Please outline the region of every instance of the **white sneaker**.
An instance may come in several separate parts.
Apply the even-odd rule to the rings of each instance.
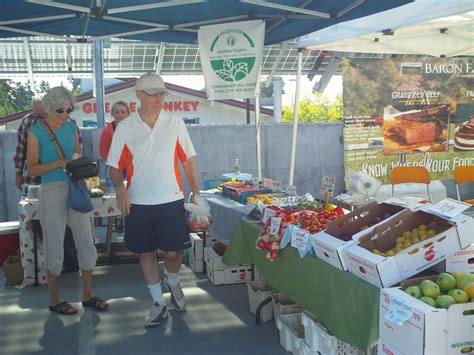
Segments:
[[[157,303],[155,303],[150,310],[148,315],[145,320],[145,328],[151,328],[158,327],[162,321],[168,317],[168,312],[166,304],[160,305]]]
[[[165,276],[165,283],[169,290],[171,295],[171,303],[174,309],[178,311],[185,311],[186,303],[185,297],[183,292],[179,283],[174,287],[173,287],[168,283],[168,279],[166,275]]]

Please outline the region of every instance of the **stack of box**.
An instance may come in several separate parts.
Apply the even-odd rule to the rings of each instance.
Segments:
[[[229,284],[241,283],[250,281],[252,276],[252,266],[249,264],[229,267],[222,263],[222,256],[219,255],[213,247],[204,247],[204,259],[206,266],[207,276],[214,285]]]
[[[190,233],[191,246],[188,250],[189,254],[189,265],[191,269],[195,272],[204,272],[204,246],[212,246],[218,241],[207,233]]]

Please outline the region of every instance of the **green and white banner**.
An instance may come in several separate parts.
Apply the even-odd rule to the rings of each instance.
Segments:
[[[198,32],[198,42],[202,68],[206,84],[208,99],[214,100],[219,99],[241,99],[254,97],[259,77],[264,43],[265,25],[263,21],[258,20],[206,26],[201,27]]]

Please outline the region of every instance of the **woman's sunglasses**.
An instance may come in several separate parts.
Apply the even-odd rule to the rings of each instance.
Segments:
[[[61,114],[65,113],[65,112],[69,114],[74,111],[74,108],[70,108],[66,109],[62,108],[60,109],[56,109],[55,112],[59,114]]]

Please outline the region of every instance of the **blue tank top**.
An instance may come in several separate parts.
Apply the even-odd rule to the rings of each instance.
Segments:
[[[38,123],[28,128],[36,137],[39,143],[39,159],[41,164],[46,164],[61,159],[56,147],[52,141],[48,133],[42,123]],[[71,160],[75,150],[75,142],[76,126],[72,121],[67,121],[61,128],[52,130],[65,154],[67,160]],[[68,181],[68,176],[62,167],[52,170],[41,176],[42,183],[46,183],[60,181]]]

